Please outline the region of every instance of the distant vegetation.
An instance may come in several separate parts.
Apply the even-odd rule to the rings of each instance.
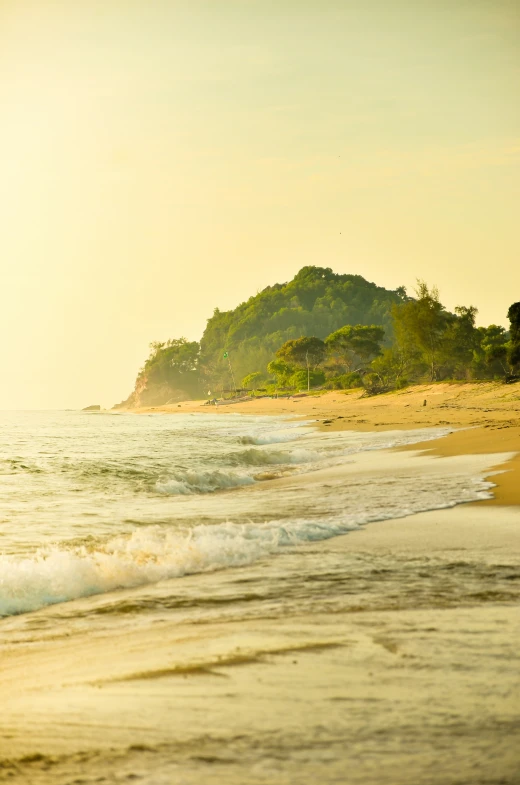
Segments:
[[[200,347],[198,342],[189,342],[183,338],[168,341],[164,343],[156,342],[150,344],[151,353],[137,377],[134,390],[127,400],[120,405],[131,406],[143,406],[174,402],[188,398],[197,398],[201,395],[200,373],[199,369]]]
[[[320,386],[335,390],[363,386],[370,394],[400,388],[410,383],[425,381],[513,378],[520,368],[520,303],[513,304],[508,311],[511,329],[509,334],[502,326],[475,327],[477,309],[472,306],[458,306],[452,314],[441,304],[437,289],[419,280],[413,296],[409,296],[403,286],[391,292],[356,275],[336,275],[330,268],[305,267],[288,283],[268,287],[231,311],[222,312],[217,309],[209,320],[200,343],[180,339],[151,344],[151,353],[138,375],[134,392],[121,406],[157,405],[189,398],[231,394],[236,388],[271,393],[277,390],[292,390]]]

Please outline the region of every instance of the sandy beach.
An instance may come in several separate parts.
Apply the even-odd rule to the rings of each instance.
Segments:
[[[116,637],[109,622],[110,594],[74,601],[3,621],[4,641],[1,650],[0,781],[40,785],[130,781],[222,785],[329,782],[362,785],[514,785],[520,784],[520,580],[520,385],[452,385],[421,386],[373,399],[333,392],[318,398],[266,399],[220,407],[216,411],[297,416],[318,420],[322,430],[385,430],[447,425],[461,430],[443,438],[394,451],[391,464],[369,452],[336,469],[266,482],[305,487],[315,495],[348,482],[392,481],[393,473],[471,472],[496,482],[493,499],[369,524],[347,535],[308,545],[254,565],[159,583],[139,595],[139,602],[165,603],[150,625],[120,627]],[[208,597],[222,608],[241,586],[247,586],[247,614],[239,620],[204,608],[202,600]],[[147,411],[208,411],[196,401]],[[201,610],[194,621],[185,614],[183,602],[200,596]],[[135,590],[117,593],[133,608]],[[167,598],[174,594],[178,605],[168,611]],[[34,629],[42,629],[38,643],[29,640]],[[90,617],[88,629],[81,621],[88,605]],[[265,595],[265,584],[279,589]]]

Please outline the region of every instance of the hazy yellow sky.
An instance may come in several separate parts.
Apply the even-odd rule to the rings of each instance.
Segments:
[[[445,305],[473,304],[479,307],[479,324],[504,323],[508,304],[520,298],[519,228],[520,4],[515,0],[97,0],[0,0],[0,369],[0,408],[60,408],[99,403],[108,406],[128,395],[151,342],[181,335],[198,340],[215,306],[226,310],[267,285],[290,279],[304,263],[330,266],[337,272],[356,273],[387,287],[412,286],[417,276],[438,285]]]

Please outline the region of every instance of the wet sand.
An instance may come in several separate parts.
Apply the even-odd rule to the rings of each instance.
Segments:
[[[183,579],[182,592],[212,592],[215,597],[226,596],[238,581],[265,581],[265,573],[286,587],[286,603],[274,613],[252,603],[249,620],[199,618],[197,625],[178,612],[162,616],[152,626],[120,628],[117,638],[102,620],[107,597],[95,598],[100,612],[88,629],[68,629],[66,605],[4,622],[12,646],[2,649],[0,737],[0,781],[41,784],[142,781],[157,783],[260,783],[329,782],[406,784],[518,783],[520,756],[520,626],[518,582],[509,579],[520,570],[520,526],[510,508],[496,508],[492,520],[488,510],[465,505],[451,510],[426,513],[403,520],[371,524],[364,529],[254,567]],[[322,600],[308,604],[299,572],[309,581],[325,582]],[[23,638],[49,615],[53,625],[37,644],[24,644]],[[379,574],[376,582],[368,589],[367,566]],[[76,601],[75,614],[84,601]]]

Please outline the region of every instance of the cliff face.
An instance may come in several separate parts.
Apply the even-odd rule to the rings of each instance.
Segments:
[[[162,405],[195,398],[200,392],[200,384],[198,362],[200,348],[198,342],[189,342],[184,338],[168,340],[164,343],[155,342],[150,345],[151,352],[143,367],[138,373],[134,389],[128,398],[113,408],[133,408]]]
[[[158,406],[170,403],[174,403],[189,399],[190,397],[185,391],[177,389],[166,383],[162,383],[150,382],[146,376],[142,377],[138,377],[134,390],[127,399],[118,404],[113,407],[115,409],[125,409],[154,406]]]

